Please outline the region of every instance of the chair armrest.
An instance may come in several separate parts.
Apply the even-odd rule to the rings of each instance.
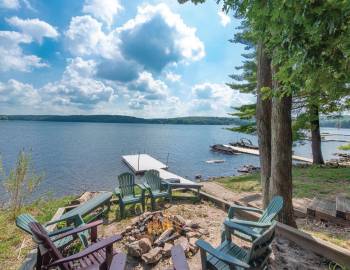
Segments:
[[[136,183],[135,185],[139,187],[142,191],[146,190],[146,188],[144,184],[140,184]]]
[[[103,222],[102,220],[101,220],[97,220],[99,221],[92,222],[83,226],[78,227],[74,229],[60,235],[56,238],[55,237],[55,241],[66,237],[72,235],[79,233],[84,231],[98,226],[104,223]]]
[[[119,196],[120,196],[121,192],[119,188],[117,186],[114,190],[114,193]]]
[[[261,223],[253,221],[242,220],[233,218],[234,219],[229,219],[230,221],[234,223],[251,227],[260,228],[268,228],[273,224],[271,223]]]
[[[233,218],[234,214],[234,211],[237,210],[241,210],[250,212],[254,212],[262,214],[265,211],[263,210],[258,208],[252,207],[242,206],[233,204],[233,205],[230,206],[228,213],[229,218]]]
[[[114,255],[110,266],[109,269],[114,270],[124,270],[126,264],[127,258],[126,254],[122,253],[117,253],[119,254]]]
[[[66,227],[52,231],[53,232],[48,232],[49,237],[51,237],[67,232],[75,228],[74,226],[68,226]]]
[[[49,265],[49,267],[57,266],[67,262],[75,261],[81,258],[88,256],[88,255],[106,247],[122,239],[122,236],[118,235],[113,236],[100,241],[88,247],[82,251],[80,252],[67,257],[56,261]]]
[[[224,222],[225,228],[226,230],[231,231],[235,231],[235,230],[245,234],[254,237],[252,238],[257,238],[261,235],[260,234],[252,230],[251,228],[237,224],[233,222],[230,220],[226,219]]]
[[[197,246],[201,249],[215,257],[220,260],[228,264],[237,266],[249,269],[251,267],[248,264],[230,255],[224,254],[217,250],[208,243],[203,240],[199,239],[196,243]]]
[[[46,223],[45,224],[44,226],[46,227],[47,226],[61,222],[70,220],[74,220],[77,216],[78,217],[80,218],[78,214],[76,215],[64,218],[59,218],[55,220],[50,221]]]

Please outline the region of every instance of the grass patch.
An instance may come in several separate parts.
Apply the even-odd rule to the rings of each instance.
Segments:
[[[350,197],[350,168],[335,168],[315,166],[303,167],[293,167],[293,196],[296,198],[312,198],[316,196],[326,198],[333,198],[340,193]],[[218,178],[216,181],[225,187],[234,191],[235,192],[257,192],[261,191],[260,180],[260,175],[258,173],[248,175]]]
[[[8,210],[0,209],[0,226],[1,230],[0,239],[0,264],[2,269],[18,269],[24,257],[33,247],[27,244],[31,242],[31,237],[16,227],[12,214]],[[49,221],[55,213],[59,207],[66,205],[74,197],[64,197],[59,199],[45,200],[39,200],[29,205],[24,206],[21,212],[25,213],[29,213],[35,217],[41,224]],[[21,252],[21,256],[19,256],[19,251],[23,241],[25,244]]]

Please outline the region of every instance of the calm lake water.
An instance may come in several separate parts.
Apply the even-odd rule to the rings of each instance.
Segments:
[[[237,174],[237,169],[246,164],[258,165],[258,157],[243,154],[232,156],[211,152],[209,146],[216,143],[226,143],[238,140],[242,137],[250,138],[255,144],[257,141],[256,137],[225,130],[223,126],[127,124],[103,123],[70,123],[48,122],[6,121],[0,121],[0,153],[6,173],[15,164],[18,153],[21,149],[31,150],[33,162],[36,172],[45,172],[45,177],[34,197],[50,193],[55,197],[70,194],[77,194],[85,190],[111,190],[116,186],[116,175],[129,170],[121,160],[121,156],[126,154],[147,153],[164,162],[168,162],[169,170],[190,179],[194,179],[196,175],[200,175],[204,178]],[[324,158],[329,159],[336,150],[336,146],[344,144],[339,142],[328,142],[323,144]],[[310,144],[295,146],[295,153],[303,156],[310,157]],[[321,131],[342,134],[350,134],[350,130],[327,129]],[[211,159],[224,159],[225,163],[215,164],[208,164],[204,161]],[[4,187],[0,184],[0,193],[4,194]]]

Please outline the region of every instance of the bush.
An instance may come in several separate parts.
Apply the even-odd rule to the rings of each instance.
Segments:
[[[19,153],[16,165],[13,169],[12,168],[7,176],[3,168],[0,159],[0,171],[4,178],[3,184],[9,196],[8,205],[12,213],[12,216],[15,218],[20,211],[26,198],[33,193],[43,179],[43,174],[39,175],[35,174],[32,164],[31,155],[26,153],[22,149]]]

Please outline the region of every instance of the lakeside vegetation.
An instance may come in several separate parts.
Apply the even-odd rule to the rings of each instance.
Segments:
[[[343,194],[350,197],[350,168],[337,168],[314,166],[307,167],[293,167],[292,173],[293,175],[293,198],[308,198],[312,199],[316,196],[323,198],[332,198],[336,195]],[[216,181],[225,187],[235,192],[261,192],[260,179],[260,173],[255,173],[239,176],[234,176],[218,178]]]
[[[195,116],[168,118],[154,118],[150,119],[121,115],[0,115],[0,120],[15,121],[40,121],[63,122],[81,122],[104,123],[124,123],[147,124],[165,124],[198,125],[225,125],[248,126],[256,125],[253,119],[241,119],[237,117],[217,117]],[[320,125],[323,127],[327,127],[350,128],[350,116],[344,116],[339,118],[320,118]],[[242,132],[239,128],[234,130]]]

